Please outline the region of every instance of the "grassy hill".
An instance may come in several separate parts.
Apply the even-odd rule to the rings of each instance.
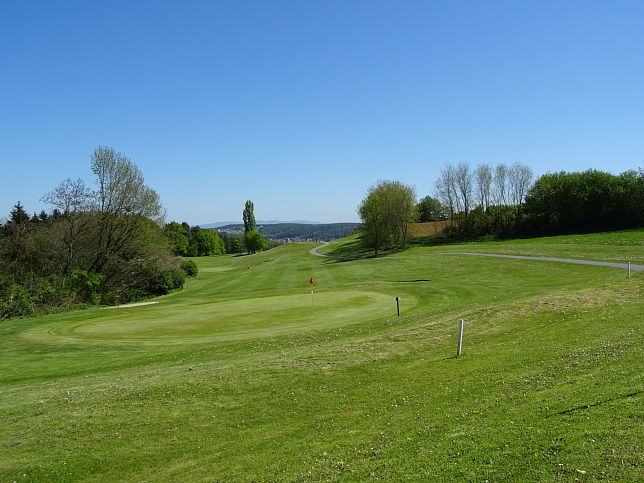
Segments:
[[[154,305],[101,309],[5,321],[0,326],[0,481],[287,481],[639,481],[643,474],[642,442],[644,272],[635,272],[630,280],[621,269],[458,255],[449,251],[510,253],[636,260],[644,256],[644,231],[635,232],[435,248],[418,247],[389,257],[343,261],[310,256],[314,243],[290,244],[253,256],[195,258],[201,272],[183,291],[159,298]],[[466,320],[462,357],[455,357],[458,319]],[[347,252],[352,240],[333,242],[326,250]],[[401,316],[397,317],[394,297],[400,297]]]

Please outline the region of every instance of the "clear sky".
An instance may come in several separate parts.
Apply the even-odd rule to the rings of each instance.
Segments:
[[[644,166],[644,1],[549,1],[263,0],[243,1],[144,0],[76,1],[3,0],[0,4],[0,219],[20,200],[30,214],[50,207],[38,200],[66,178],[82,178],[93,187],[90,157],[97,145],[109,146],[129,157],[142,171],[147,185],[158,192],[171,220],[199,225],[219,221],[241,221],[245,200],[254,201],[256,219],[357,222],[356,207],[377,180],[396,180],[416,187],[418,198],[434,194],[434,183],[442,166],[459,162],[496,164],[517,162],[530,166],[535,174],[594,169],[617,173]]]

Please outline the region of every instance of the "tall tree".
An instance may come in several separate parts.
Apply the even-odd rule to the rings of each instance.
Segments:
[[[455,215],[462,210],[460,199],[457,195],[457,190],[455,178],[454,167],[450,165],[446,165],[439,173],[439,177],[435,182],[435,189],[437,194],[437,198],[448,208],[450,219],[453,219]]]
[[[502,163],[495,167],[494,181],[494,204],[507,206],[509,203],[508,171],[507,166]]]
[[[244,228],[245,234],[256,229],[256,223],[254,213],[254,206],[251,200],[246,200],[245,207],[243,211],[243,218]]]
[[[518,163],[514,163],[508,170],[508,182],[510,203],[518,211],[526,196],[531,186],[533,178],[533,174],[531,169],[527,166]]]
[[[28,270],[27,263],[31,251],[30,248],[32,241],[30,235],[35,227],[20,201],[11,210],[9,219],[3,227],[2,231],[3,239],[0,245],[0,253],[4,259],[6,264],[5,268],[14,278],[21,278],[25,271]]]
[[[487,164],[479,164],[476,169],[474,175],[479,206],[484,210],[488,209],[491,203],[491,188],[493,179],[493,175],[491,166]]]
[[[137,233],[146,227],[145,220],[152,220],[160,225],[163,221],[165,213],[157,193],[145,185],[142,174],[138,167],[126,157],[110,148],[100,146],[93,152],[91,167],[96,177],[97,190],[94,202],[94,211],[97,217],[96,255],[89,270],[104,274],[108,280],[114,273],[104,273],[110,271],[109,266],[115,259],[130,259],[137,251]]]
[[[457,194],[461,201],[465,216],[467,216],[471,208],[472,200],[472,193],[473,189],[472,174],[468,164],[460,161],[454,170],[455,181],[457,190]]]
[[[63,274],[67,275],[73,266],[78,255],[80,240],[88,232],[91,226],[91,218],[86,215],[92,195],[82,179],[72,180],[68,178],[52,191],[43,196],[42,201],[52,204],[61,214],[54,219],[63,223],[64,228],[61,234],[66,253],[63,265]]]

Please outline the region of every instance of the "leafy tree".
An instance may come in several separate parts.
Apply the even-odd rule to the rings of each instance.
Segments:
[[[12,211],[9,218],[0,228],[0,318],[76,302],[107,303],[120,299],[125,301],[165,292],[182,286],[186,273],[180,266],[180,261],[170,252],[168,240],[161,229],[164,212],[157,194],[144,184],[141,172],[129,159],[109,148],[99,147],[92,154],[92,169],[96,177],[97,190],[91,192],[81,180],[66,180],[41,198],[54,206],[52,213],[41,212],[30,217],[19,202]]]
[[[190,241],[188,235],[189,231],[183,225],[173,221],[173,222],[166,224],[163,230],[171,245],[175,255],[180,256],[187,256]]]
[[[188,256],[206,256],[223,254],[225,251],[223,242],[215,230],[205,230],[198,227],[193,228],[192,240],[188,249]]]
[[[101,296],[99,292],[102,282],[103,277],[99,274],[85,271],[86,270],[76,269],[71,273],[71,286],[80,302],[88,303],[96,305],[100,302]]]
[[[146,220],[152,220],[161,225],[165,214],[157,193],[144,184],[143,176],[139,168],[126,157],[110,148],[100,146],[93,152],[91,167],[96,179],[98,190],[95,197],[93,210],[97,216],[96,254],[90,270],[104,275],[109,282],[117,273],[112,266],[115,260],[126,260],[136,257],[139,241],[137,235],[147,228]]]
[[[389,237],[389,232],[386,220],[386,208],[385,201],[381,193],[377,192],[373,186],[365,198],[358,207],[358,213],[362,222],[359,229],[362,242],[367,246],[374,250],[374,255],[377,256],[379,251],[385,244]]]
[[[185,272],[186,276],[191,277],[196,277],[198,273],[198,268],[196,264],[193,260],[189,259],[183,259],[181,262],[181,269]]]
[[[430,196],[426,196],[421,199],[417,205],[418,219],[419,222],[433,222],[446,220],[448,218],[447,209],[440,201]]]
[[[402,247],[406,245],[409,224],[414,222],[416,218],[416,198],[415,189],[396,181],[381,181],[376,185],[370,187],[365,198],[358,207],[358,213],[362,222],[360,228],[361,238],[366,245],[373,249],[376,256],[381,248]]]
[[[254,213],[254,205],[249,199],[245,204],[245,209],[244,207],[243,214],[244,232],[247,233],[252,231],[256,229],[256,223]]]
[[[241,236],[234,236],[220,235],[224,243],[226,253],[230,254],[239,253],[244,253],[244,242]]]
[[[564,172],[542,175],[530,189],[525,202],[525,211],[529,218],[530,228],[534,231],[549,233],[576,231],[596,231],[637,227],[644,225],[644,185],[634,171],[624,173],[618,176],[595,170],[588,170],[584,172],[568,173]]]
[[[253,254],[262,251],[266,246],[266,241],[262,235],[256,230],[252,230],[245,233],[244,236],[244,244],[248,253]]]
[[[7,318],[23,316],[33,313],[35,309],[34,304],[26,290],[21,285],[4,281],[4,283],[0,282],[0,320]]]

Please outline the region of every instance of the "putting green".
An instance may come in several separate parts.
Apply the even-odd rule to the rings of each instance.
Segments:
[[[158,304],[97,311],[81,316],[71,317],[55,323],[36,327],[24,334],[28,338],[51,343],[65,343],[74,342],[108,344],[136,343],[155,344],[182,343],[255,338],[339,327],[385,316],[397,314],[395,302],[391,296],[376,292],[354,291],[306,293],[301,294],[208,302],[194,305],[162,301]],[[411,295],[405,298],[405,309],[413,307],[417,302]]]

